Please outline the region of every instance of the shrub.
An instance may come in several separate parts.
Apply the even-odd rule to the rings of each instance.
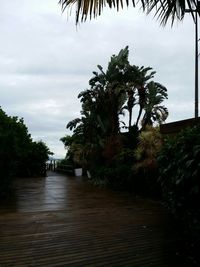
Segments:
[[[9,117],[0,107],[0,171],[0,196],[4,197],[10,190],[11,181],[13,176],[25,176],[40,175],[44,175],[45,169],[45,164],[49,154],[51,154],[47,146],[42,142],[33,142],[31,136],[28,132],[28,130],[23,120],[16,117]]]
[[[31,177],[41,176],[45,176],[46,174],[46,163],[49,158],[49,155],[53,155],[52,154],[46,144],[42,141],[36,142],[31,141],[24,152],[23,159],[22,156],[19,160],[18,168],[17,171],[17,175],[20,176],[28,177],[33,176]]]
[[[133,160],[134,156],[134,152],[132,149],[124,148],[115,157],[112,162],[112,163],[107,164],[105,163],[104,165],[101,163],[95,166],[91,169],[92,180],[91,180],[94,184],[104,186],[109,186],[113,188],[120,189],[130,189],[131,177],[133,172],[132,169]]]
[[[157,170],[157,156],[161,148],[162,144],[162,140],[160,132],[158,127],[147,126],[140,134],[138,138],[139,140],[137,147],[134,152],[134,155],[136,160],[133,166],[133,169],[135,173],[133,177],[133,190],[137,193],[142,194],[146,196],[160,196],[161,193],[160,186],[157,180],[158,173]]]
[[[174,216],[181,222],[186,230],[192,233],[199,234],[200,232],[200,212],[199,208],[200,198],[200,126],[195,126],[195,127],[186,129],[175,137],[165,140],[164,145],[158,158],[160,175],[159,178],[164,198]]]
[[[131,167],[125,164],[121,165],[109,166],[101,166],[91,171],[92,176],[92,180],[91,180],[93,184],[101,186],[106,186],[111,187],[114,189],[121,189],[119,190],[127,189],[129,188],[130,178],[132,172],[131,171]]]

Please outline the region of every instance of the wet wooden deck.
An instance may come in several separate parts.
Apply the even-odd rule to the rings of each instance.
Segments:
[[[121,193],[94,187],[78,178],[57,174],[52,174],[46,178],[24,179],[18,179],[15,184],[16,190],[15,200],[0,205],[0,267],[21,267],[30,266],[34,267],[73,266],[88,267],[103,266],[162,267],[175,265],[176,245],[178,241],[173,232],[167,212],[160,203],[154,201],[135,198],[126,193]]]

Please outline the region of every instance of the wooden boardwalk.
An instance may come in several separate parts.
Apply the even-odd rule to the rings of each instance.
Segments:
[[[160,203],[154,201],[135,198],[126,193],[122,193],[94,187],[78,178],[57,174],[52,174],[46,178],[24,179],[18,179],[15,184],[16,190],[15,200],[0,205],[0,267],[33,267],[76,266],[85,267],[90,266],[153,267],[181,266],[175,262],[176,249],[178,238],[173,234],[173,230],[167,213]]]

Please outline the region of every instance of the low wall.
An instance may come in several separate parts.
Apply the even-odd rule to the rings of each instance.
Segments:
[[[185,120],[177,121],[161,125],[160,126],[160,131],[162,135],[173,135],[178,133],[182,130],[188,127],[192,127],[200,124],[200,117],[196,118],[188,119]]]

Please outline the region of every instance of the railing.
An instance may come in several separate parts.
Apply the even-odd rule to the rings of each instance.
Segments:
[[[73,169],[71,165],[60,164],[58,165],[57,166],[55,170],[59,172],[63,172],[71,174],[73,174],[74,170],[73,172]]]
[[[57,164],[57,160],[50,160],[50,162],[46,163],[46,170],[52,171],[56,171]]]
[[[48,160],[50,161],[46,163],[46,170],[49,171],[54,171],[63,172],[71,174],[73,174],[74,170],[73,171],[73,166],[69,164],[63,164],[58,161],[60,160],[52,159],[50,160]]]

